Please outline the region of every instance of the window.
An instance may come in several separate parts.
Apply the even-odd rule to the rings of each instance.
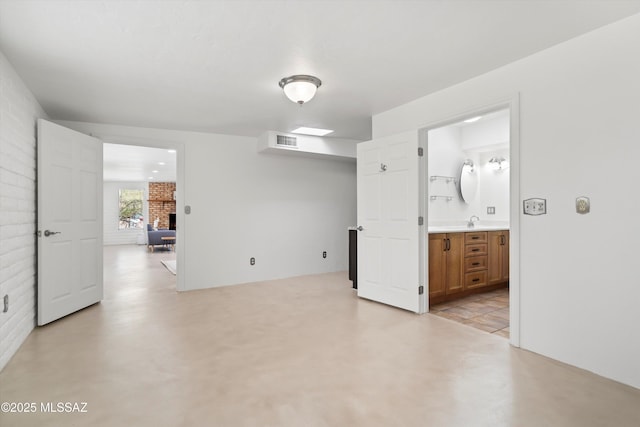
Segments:
[[[144,224],[142,212],[143,206],[143,197],[144,191],[141,189],[119,189],[119,224],[118,229],[142,229]]]

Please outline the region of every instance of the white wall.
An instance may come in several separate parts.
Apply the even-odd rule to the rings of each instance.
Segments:
[[[520,216],[521,347],[525,348],[640,388],[640,342],[638,331],[640,323],[640,287],[635,263],[640,205],[636,189],[640,174],[637,163],[640,158],[640,45],[640,15],[636,15],[471,80],[375,116],[373,122],[373,138],[421,128],[520,93],[520,191],[522,198],[541,197],[548,200],[548,214],[543,216]],[[587,195],[593,204],[589,215],[575,214],[575,198]]]
[[[191,206],[192,213],[184,216],[184,230],[177,229],[179,250],[184,252],[184,268],[179,267],[185,276],[186,289],[198,289],[301,275],[346,270],[348,266],[348,227],[356,223],[356,205],[355,161],[330,160],[257,153],[257,138],[72,122],[58,122],[76,130],[119,142],[170,141],[184,144],[184,204]],[[255,267],[248,264],[251,257],[257,258]],[[327,259],[322,258],[322,251],[328,251]]]
[[[149,223],[148,202],[148,182],[123,182],[105,181],[103,188],[103,227],[104,245],[113,245],[136,244],[139,236],[143,236],[143,242],[146,242],[146,224]],[[119,189],[139,189],[144,191],[143,208],[143,216],[145,224],[143,229],[118,229],[119,221]]]
[[[475,161],[477,165],[479,185],[478,192],[478,197],[468,205],[470,214],[479,216],[482,222],[491,223],[509,223],[509,213],[510,191],[509,174],[510,170],[506,167],[501,170],[494,170],[489,163],[490,158],[496,156],[500,156],[506,159],[510,157],[509,148],[495,149],[485,152],[475,153]],[[491,215],[487,214],[487,207],[491,206],[495,208],[495,214]]]
[[[459,127],[447,126],[429,131],[427,154],[428,166],[427,187],[429,196],[448,196],[452,198],[450,201],[440,198],[428,201],[428,225],[449,225],[463,221],[465,217],[469,219],[469,206],[459,197],[458,184],[452,180],[448,182],[442,179],[430,180],[430,176],[441,176],[459,179],[460,170],[466,156],[461,147],[461,133]]]
[[[9,295],[9,312],[0,314],[0,370],[4,367],[28,335],[35,325],[36,253],[35,227],[36,221],[36,118],[47,118],[45,113],[1,52],[0,55],[0,300],[5,295]]]
[[[429,195],[452,196],[450,201],[438,197],[434,200],[428,199],[428,225],[464,225],[472,215],[478,216],[483,224],[498,224],[508,226],[509,218],[509,170],[494,171],[487,162],[495,155],[509,159],[509,148],[504,146],[508,142],[509,124],[508,117],[489,119],[463,126],[451,125],[430,130],[428,134],[428,179],[427,183]],[[462,164],[467,159],[474,161],[478,182],[478,190],[476,198],[468,203],[462,200],[459,194],[459,181]],[[453,177],[458,179],[458,184],[441,179],[429,180],[432,175]],[[495,207],[496,214],[488,215],[486,209],[490,206]]]

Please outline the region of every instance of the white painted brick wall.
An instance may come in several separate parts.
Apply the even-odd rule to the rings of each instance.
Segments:
[[[0,312],[2,308],[1,300],[4,295],[9,295],[9,312],[0,314],[0,370],[5,366],[35,326],[36,312],[36,242],[35,238],[36,216],[36,118],[47,118],[43,110],[0,51]]]

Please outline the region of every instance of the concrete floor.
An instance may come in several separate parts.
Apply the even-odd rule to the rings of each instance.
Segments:
[[[37,412],[24,414],[0,413],[0,425],[5,426],[459,426],[640,426],[640,391],[526,351],[511,348],[506,339],[432,315],[421,316],[357,298],[345,273],[316,275],[176,294],[174,277],[159,261],[176,256],[167,252],[148,253],[144,247],[105,247],[105,299],[100,303],[34,331],[0,375],[0,401],[36,403]],[[86,413],[43,413],[41,403],[87,402]]]

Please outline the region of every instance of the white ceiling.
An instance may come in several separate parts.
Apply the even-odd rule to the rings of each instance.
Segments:
[[[493,69],[640,11],[640,0],[443,1],[104,1],[0,0],[0,48],[52,119],[83,121],[256,136],[266,130],[289,131],[299,125],[335,129],[334,137],[369,139],[371,116]],[[277,84],[281,78],[293,74],[313,74],[324,81],[315,99],[301,107],[287,100]]]
[[[163,149],[106,143],[105,142],[103,154],[103,181],[152,182],[176,182],[176,153]]]

